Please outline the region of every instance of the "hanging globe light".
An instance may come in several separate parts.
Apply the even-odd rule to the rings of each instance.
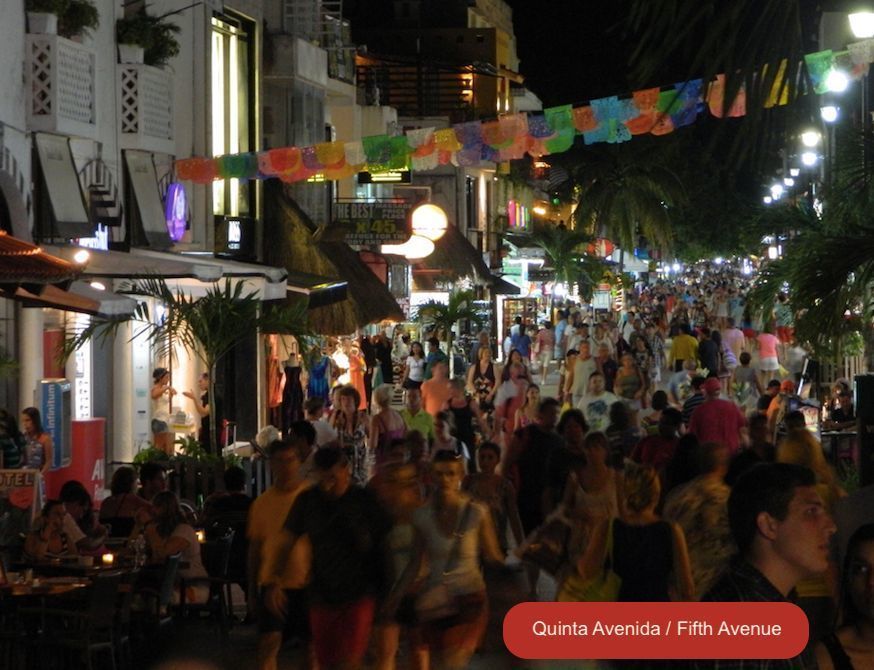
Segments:
[[[414,235],[417,235],[435,241],[441,238],[445,234],[448,227],[448,219],[446,214],[443,209],[438,206],[431,203],[426,203],[415,208],[412,213],[412,227]]]
[[[435,247],[434,242],[426,237],[414,233],[407,242],[399,245],[382,245],[380,250],[382,254],[396,255],[405,257],[409,260],[417,260],[425,258],[435,251]]]

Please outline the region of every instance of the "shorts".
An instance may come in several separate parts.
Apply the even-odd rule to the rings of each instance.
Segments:
[[[551,347],[549,350],[540,352],[537,357],[542,367],[543,366],[548,366],[553,359],[553,352]]]
[[[776,330],[776,334],[780,342],[785,344],[793,342],[794,338],[794,328],[790,326],[777,326]]]
[[[307,597],[305,589],[282,589],[287,599],[287,612],[284,618],[276,616],[265,604],[263,590],[259,593],[258,606],[258,629],[260,633],[282,632],[285,640],[296,639],[307,641],[311,639],[310,627],[307,612]]]
[[[151,420],[151,430],[154,435],[158,435],[170,432],[168,422],[160,419],[155,418]]]
[[[314,652],[320,667],[331,667],[343,664],[360,664],[367,650],[375,613],[375,600],[370,597],[365,597],[353,602],[333,605],[323,604],[311,605],[309,616]]]
[[[764,357],[760,359],[759,366],[759,370],[764,371],[775,371],[779,370],[779,363],[777,357]]]
[[[421,381],[416,381],[408,378],[403,382],[402,387],[405,389],[419,389],[423,382]]]

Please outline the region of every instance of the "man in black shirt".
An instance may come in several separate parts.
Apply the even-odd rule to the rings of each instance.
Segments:
[[[758,464],[739,478],[731,493],[728,503],[729,524],[739,553],[726,573],[701,601],[732,602],[786,602],[800,580],[827,571],[831,537],[836,528],[817,491],[813,472],[801,466],[784,463]],[[800,655],[790,659],[745,659],[698,661],[694,666],[699,669],[714,668],[721,670],[792,670],[810,667]]]
[[[294,541],[307,534],[312,546],[311,577],[308,592],[310,607],[309,616],[315,655],[321,668],[359,668],[366,651],[373,622],[377,599],[386,592],[385,539],[391,527],[391,518],[369,491],[353,485],[348,461],[340,448],[326,447],[316,452],[314,459],[319,479],[319,485],[301,493],[292,506],[284,527]],[[273,587],[268,603],[274,613],[280,613],[285,606],[284,593]]]

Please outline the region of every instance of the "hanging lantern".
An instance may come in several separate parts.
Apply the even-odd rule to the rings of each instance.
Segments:
[[[419,260],[425,258],[434,252],[435,246],[432,240],[414,233],[407,242],[399,245],[382,245],[380,250],[382,254],[396,255],[405,257],[409,260]]]
[[[441,238],[446,232],[448,225],[448,221],[447,216],[443,209],[438,206],[431,203],[426,203],[415,208],[411,214],[413,234],[435,241]]]

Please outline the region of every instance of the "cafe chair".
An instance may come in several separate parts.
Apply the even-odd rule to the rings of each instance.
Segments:
[[[167,557],[163,564],[144,569],[140,572],[141,577],[135,588],[135,597],[138,607],[131,610],[132,622],[142,633],[153,633],[170,624],[173,619],[170,608],[176,581],[181,554],[177,554]]]
[[[196,578],[182,578],[179,583],[180,593],[179,613],[184,617],[205,615],[217,623],[220,636],[223,641],[227,638],[229,626],[228,605],[226,595],[227,577],[231,546],[234,538],[234,532],[229,530],[224,536],[201,543],[201,558],[208,577]],[[208,599],[203,603],[187,603],[185,596],[187,586],[209,586]]]
[[[117,662],[120,668],[133,668],[133,658],[131,646],[131,625],[132,607],[137,579],[139,578],[139,571],[128,571],[123,574],[117,599],[116,614],[114,629]]]
[[[116,602],[122,575],[120,571],[97,573],[93,578],[84,607],[67,609],[59,606],[41,608],[37,610],[43,622],[39,636],[32,643],[47,651],[57,650],[72,661],[72,667],[82,667],[93,670],[96,654],[105,653],[112,669],[116,669],[114,641]]]

